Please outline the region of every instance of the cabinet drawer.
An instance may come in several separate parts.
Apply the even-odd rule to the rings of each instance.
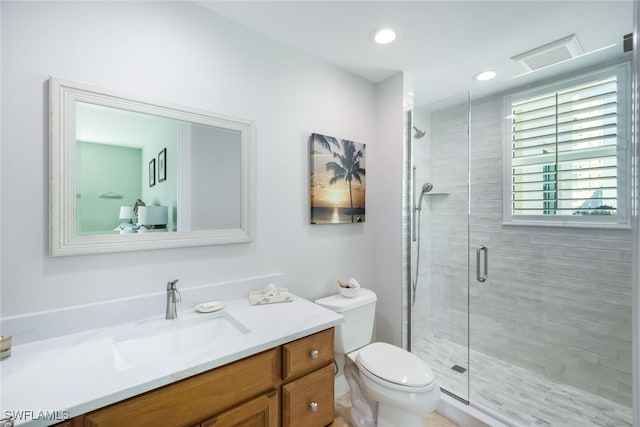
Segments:
[[[325,365],[334,359],[334,329],[331,328],[326,330],[290,343],[283,345],[283,379],[287,381],[305,374]]]
[[[278,411],[279,403],[279,394],[276,389],[270,392],[260,396],[222,413],[201,423],[199,427],[277,427],[279,424]]]
[[[273,349],[201,374],[87,414],[85,418],[87,427],[125,426],[129,427],[166,426],[183,426],[197,423],[213,414],[223,411],[242,401],[276,388],[279,382],[279,371],[280,361],[278,349]]]
[[[334,419],[334,390],[333,365],[329,364],[318,370],[288,384],[283,385],[282,427],[294,426],[316,427],[329,425]]]

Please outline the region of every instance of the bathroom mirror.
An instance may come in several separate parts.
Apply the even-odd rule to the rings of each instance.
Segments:
[[[251,121],[165,103],[52,77],[49,81],[50,103],[50,179],[49,252],[51,256],[76,255],[178,247],[240,243],[253,241],[255,219],[254,214],[255,129]]]

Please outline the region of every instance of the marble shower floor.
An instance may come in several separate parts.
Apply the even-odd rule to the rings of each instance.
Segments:
[[[632,414],[630,408],[573,387],[555,383],[543,376],[480,353],[472,351],[471,356],[474,372],[471,385],[471,401],[475,404],[483,406],[495,411],[518,426],[615,427],[632,427]],[[440,338],[431,336],[419,340],[413,344],[413,352],[427,362],[431,366],[443,389],[455,391],[457,395],[468,400],[468,370],[461,374],[450,368],[456,364],[468,369],[467,348]]]

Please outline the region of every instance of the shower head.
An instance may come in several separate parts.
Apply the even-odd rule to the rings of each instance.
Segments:
[[[420,193],[424,194],[430,192],[433,188],[433,184],[428,182],[425,182],[422,187],[422,192]]]
[[[426,130],[421,130],[419,129],[415,126],[413,126],[414,133],[413,135],[415,139],[419,139],[425,136],[426,132]]]
[[[414,210],[421,210],[423,198],[425,194],[430,192],[433,188],[433,184],[428,182],[427,182],[423,184],[418,203],[414,208]]]

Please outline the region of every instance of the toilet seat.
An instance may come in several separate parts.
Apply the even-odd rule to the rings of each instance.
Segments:
[[[368,345],[360,349],[356,356],[356,362],[362,373],[375,382],[392,389],[416,393],[427,392],[434,388],[436,382],[433,372],[427,364],[413,354],[401,348],[386,343],[377,342]]]

